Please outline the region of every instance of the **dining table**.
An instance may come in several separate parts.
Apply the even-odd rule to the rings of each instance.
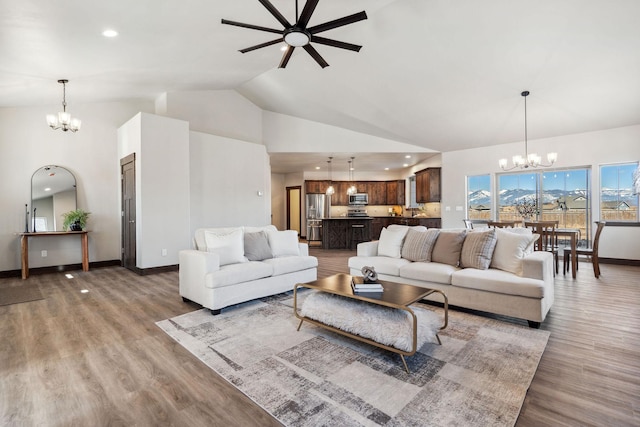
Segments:
[[[580,229],[566,228],[556,228],[555,231],[556,237],[570,237],[571,259],[571,264],[572,276],[575,280],[577,273],[577,268],[578,262],[576,252],[577,244],[579,237],[580,233]]]

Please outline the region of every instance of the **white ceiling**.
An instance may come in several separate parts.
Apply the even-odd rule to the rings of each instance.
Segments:
[[[310,22],[311,26],[365,10],[369,19],[320,34],[325,37],[362,45],[360,53],[314,44],[330,66],[322,70],[305,51],[297,48],[286,69],[277,69],[281,54],[278,44],[241,55],[237,50],[273,39],[274,34],[220,24],[221,18],[280,29],[280,25],[257,0],[114,0],[18,1],[0,0],[0,107],[60,104],[61,96],[60,78],[68,78],[67,99],[71,112],[74,104],[138,98],[153,99],[167,91],[234,89],[264,109],[316,121],[443,152],[523,140],[523,102],[520,92],[529,89],[528,105],[529,139],[640,124],[640,0],[349,0],[320,0]],[[295,20],[294,0],[271,0],[290,21]],[[109,40],[100,34],[106,28],[116,29],[121,35]],[[318,148],[317,159],[330,155]]]

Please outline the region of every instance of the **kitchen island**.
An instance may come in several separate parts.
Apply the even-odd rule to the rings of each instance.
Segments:
[[[369,217],[337,217],[333,218],[326,218],[322,219],[322,249],[355,249],[358,242],[371,241],[371,225],[373,218]]]

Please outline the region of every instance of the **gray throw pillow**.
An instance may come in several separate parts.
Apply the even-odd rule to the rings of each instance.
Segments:
[[[409,229],[404,241],[402,248],[402,258],[415,262],[430,262],[434,245],[438,237],[440,230],[438,229],[431,229],[424,231],[418,231],[414,229]]]
[[[248,233],[244,233],[244,245],[245,257],[250,261],[261,261],[261,260],[273,258],[272,251],[268,241],[268,238],[265,232],[261,231],[260,232]]]
[[[467,234],[466,230],[457,232],[449,231],[441,231],[439,234],[433,249],[431,258],[432,262],[437,262],[458,267],[463,243]]]
[[[463,244],[460,259],[460,266],[464,268],[472,268],[485,270],[489,268],[496,245],[497,241],[496,229],[494,228],[485,231],[477,231],[469,232],[466,237]]]

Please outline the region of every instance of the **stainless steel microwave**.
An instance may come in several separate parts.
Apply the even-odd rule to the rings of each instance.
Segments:
[[[349,205],[368,205],[368,194],[366,193],[357,193],[349,195]]]

